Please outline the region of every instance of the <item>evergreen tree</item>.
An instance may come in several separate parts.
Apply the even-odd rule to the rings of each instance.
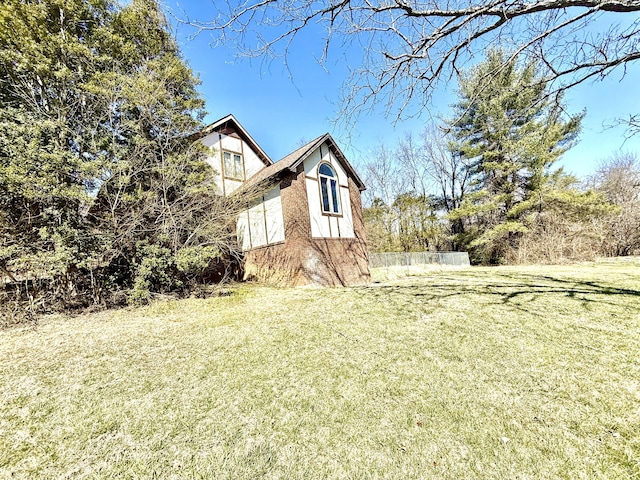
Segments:
[[[552,197],[557,204],[559,198],[555,188],[562,183],[557,178],[564,175],[562,170],[552,168],[559,157],[573,145],[578,135],[582,114],[567,117],[560,98],[547,96],[547,82],[538,74],[535,62],[520,66],[503,51],[489,51],[486,60],[461,77],[459,88],[459,101],[454,106],[454,117],[448,122],[455,138],[451,150],[466,161],[472,178],[472,190],[450,215],[452,221],[462,221],[465,230],[457,235],[456,241],[468,246],[477,261],[488,263],[501,262],[509,248],[517,248],[517,239],[546,207]],[[567,193],[563,208],[577,207],[584,202],[577,191]]]
[[[7,0],[0,5],[0,273],[13,279],[44,277],[50,292],[72,293],[89,282],[96,301],[100,301],[103,289],[136,287],[141,300],[150,292],[179,287],[183,281],[208,264],[229,238],[229,214],[221,220],[216,217],[220,200],[207,194],[213,171],[202,161],[202,152],[191,136],[200,129],[204,103],[197,93],[198,80],[183,60],[156,0],[133,0],[122,6],[112,0]]]
[[[106,2],[74,2],[52,1],[45,2],[9,0],[0,6],[0,208],[3,212],[0,227],[0,259],[4,270],[20,274],[28,271],[33,275],[49,276],[54,273],[65,273],[70,265],[78,262],[83,240],[80,211],[88,201],[87,186],[100,173],[100,160],[87,151],[95,131],[90,121],[95,110],[95,97],[85,87],[95,73],[95,65],[102,53],[94,38],[102,36],[104,20],[114,14],[114,7]]]

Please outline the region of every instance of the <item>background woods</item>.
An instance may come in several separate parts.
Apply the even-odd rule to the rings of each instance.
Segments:
[[[584,259],[599,255],[637,254],[638,219],[635,215],[639,190],[637,158],[632,154],[617,155],[604,161],[594,176],[581,182],[554,165],[560,156],[575,144],[583,114],[567,114],[560,95],[552,96],[536,62],[520,64],[503,51],[490,50],[484,61],[460,76],[458,100],[453,106],[450,118],[425,130],[418,141],[408,134],[394,149],[380,148],[366,166],[369,188],[366,214],[370,245],[373,250],[408,251],[426,249],[468,250],[475,263],[536,262],[554,262],[566,259]]]

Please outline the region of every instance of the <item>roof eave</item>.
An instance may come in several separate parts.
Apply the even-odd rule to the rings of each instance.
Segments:
[[[230,114],[214,122],[204,128],[197,138],[201,138],[215,131],[219,128],[230,122],[234,124],[251,148],[255,151],[259,158],[268,166],[275,164],[272,160],[248,132],[238,121],[232,114]]]
[[[329,146],[333,149],[347,170],[349,174],[353,179],[360,192],[366,190],[366,186],[337,144],[328,132],[326,134],[318,138],[318,140],[312,144],[306,152],[302,155],[287,169],[294,173],[300,164],[320,145],[325,142],[329,142]]]

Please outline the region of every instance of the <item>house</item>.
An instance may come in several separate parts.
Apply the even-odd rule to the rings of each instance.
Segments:
[[[257,201],[238,217],[236,236],[244,254],[245,278],[255,278],[273,283],[292,285],[318,284],[323,285],[350,285],[367,283],[370,278],[362,212],[361,193],[366,187],[333,139],[327,132],[274,163],[243,127],[231,114],[208,126],[202,133],[201,141],[210,149],[209,164],[218,172],[217,185],[220,194],[231,195],[239,189],[259,186],[262,190]]]

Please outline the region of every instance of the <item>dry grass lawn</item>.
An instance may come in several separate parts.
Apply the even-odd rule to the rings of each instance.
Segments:
[[[67,318],[48,318],[35,327],[0,331],[0,478],[66,478],[369,479],[468,478],[555,479],[640,478],[640,259],[566,266],[478,268],[456,271],[427,271],[358,288],[312,289],[278,289],[247,285],[235,288],[230,296],[158,303],[148,307]]]

